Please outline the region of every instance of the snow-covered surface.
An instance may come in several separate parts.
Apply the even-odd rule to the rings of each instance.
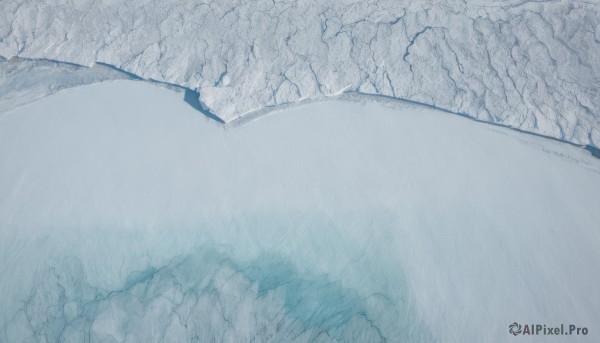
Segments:
[[[397,0],[209,1],[184,0],[164,1],[42,1],[5,0],[0,3],[0,54],[5,57],[43,58],[89,66],[101,61],[139,76],[179,85],[199,92],[201,102],[226,122],[253,111],[276,105],[329,96],[348,90],[408,99],[492,122],[499,123],[580,144],[600,145],[600,5],[594,1],[534,1],[512,0],[500,1],[462,0],[422,1]]]
[[[588,326],[590,335],[569,340],[597,341],[596,325],[600,322],[600,300],[597,289],[600,260],[600,161],[581,148],[417,106],[331,101],[294,107],[229,130],[189,108],[177,93],[142,82],[113,81],[64,91],[0,117],[0,342],[12,342],[33,337],[33,341],[131,340],[206,341],[210,338],[226,341],[330,341],[431,341],[456,342],[528,340],[509,336],[508,325],[513,321]]]

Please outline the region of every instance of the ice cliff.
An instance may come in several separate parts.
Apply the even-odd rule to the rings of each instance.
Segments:
[[[88,68],[72,64],[55,62],[47,60],[30,60],[17,58],[6,61],[0,60],[0,113],[11,110],[40,99],[63,89],[88,84],[109,80],[124,79],[131,78],[125,74],[106,66],[98,65]]]
[[[600,5],[594,2],[576,1],[507,1],[447,0],[435,1],[341,0],[332,2],[323,0],[281,1],[254,0],[246,1],[194,1],[190,0],[158,1],[136,0],[127,2],[83,0],[71,2],[21,1],[7,0],[0,4],[0,56],[45,59],[90,66],[98,62],[105,63],[141,77],[179,85],[198,92],[202,104],[226,122],[267,107],[325,97],[345,92],[357,92],[411,100],[480,119],[581,144],[600,146]]]

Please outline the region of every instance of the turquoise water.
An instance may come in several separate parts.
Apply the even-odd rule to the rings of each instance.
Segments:
[[[61,258],[38,270],[28,296],[22,301],[22,306],[0,331],[1,341],[95,342],[150,341],[249,342],[298,342],[329,341],[358,342],[431,341],[428,331],[417,322],[405,285],[398,284],[397,292],[390,296],[380,293],[365,295],[356,290],[347,288],[328,276],[301,272],[284,256],[266,253],[251,261],[236,261],[229,253],[205,246],[187,254],[175,257],[163,265],[150,266],[142,270],[131,272],[119,288],[105,290],[90,283],[81,260],[74,256]]]

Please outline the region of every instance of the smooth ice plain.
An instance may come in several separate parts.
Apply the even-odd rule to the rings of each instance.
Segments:
[[[552,324],[571,323],[592,328],[600,321],[600,299],[597,294],[600,234],[600,161],[581,148],[401,102],[382,104],[365,98],[361,101],[333,100],[287,108],[241,125],[224,128],[183,103],[183,94],[142,82],[114,81],[67,90],[0,116],[0,304],[0,342],[29,341],[267,341],[456,342],[509,340],[508,325],[514,321]],[[592,342],[598,334],[572,338]]]

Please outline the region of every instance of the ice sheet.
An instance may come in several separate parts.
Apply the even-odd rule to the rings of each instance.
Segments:
[[[229,130],[201,115],[181,101],[182,95],[141,82],[115,81],[67,90],[0,117],[0,289],[1,293],[0,340],[11,342],[16,337],[80,340],[82,335],[107,341],[145,337],[199,339],[212,335],[218,340],[277,339],[302,341],[338,339],[360,341],[493,341],[509,339],[508,326],[512,321],[574,324],[591,327],[599,322],[598,273],[600,162],[584,150],[566,144],[479,123],[434,110],[407,105],[384,106],[375,102],[332,101],[289,108]]]

